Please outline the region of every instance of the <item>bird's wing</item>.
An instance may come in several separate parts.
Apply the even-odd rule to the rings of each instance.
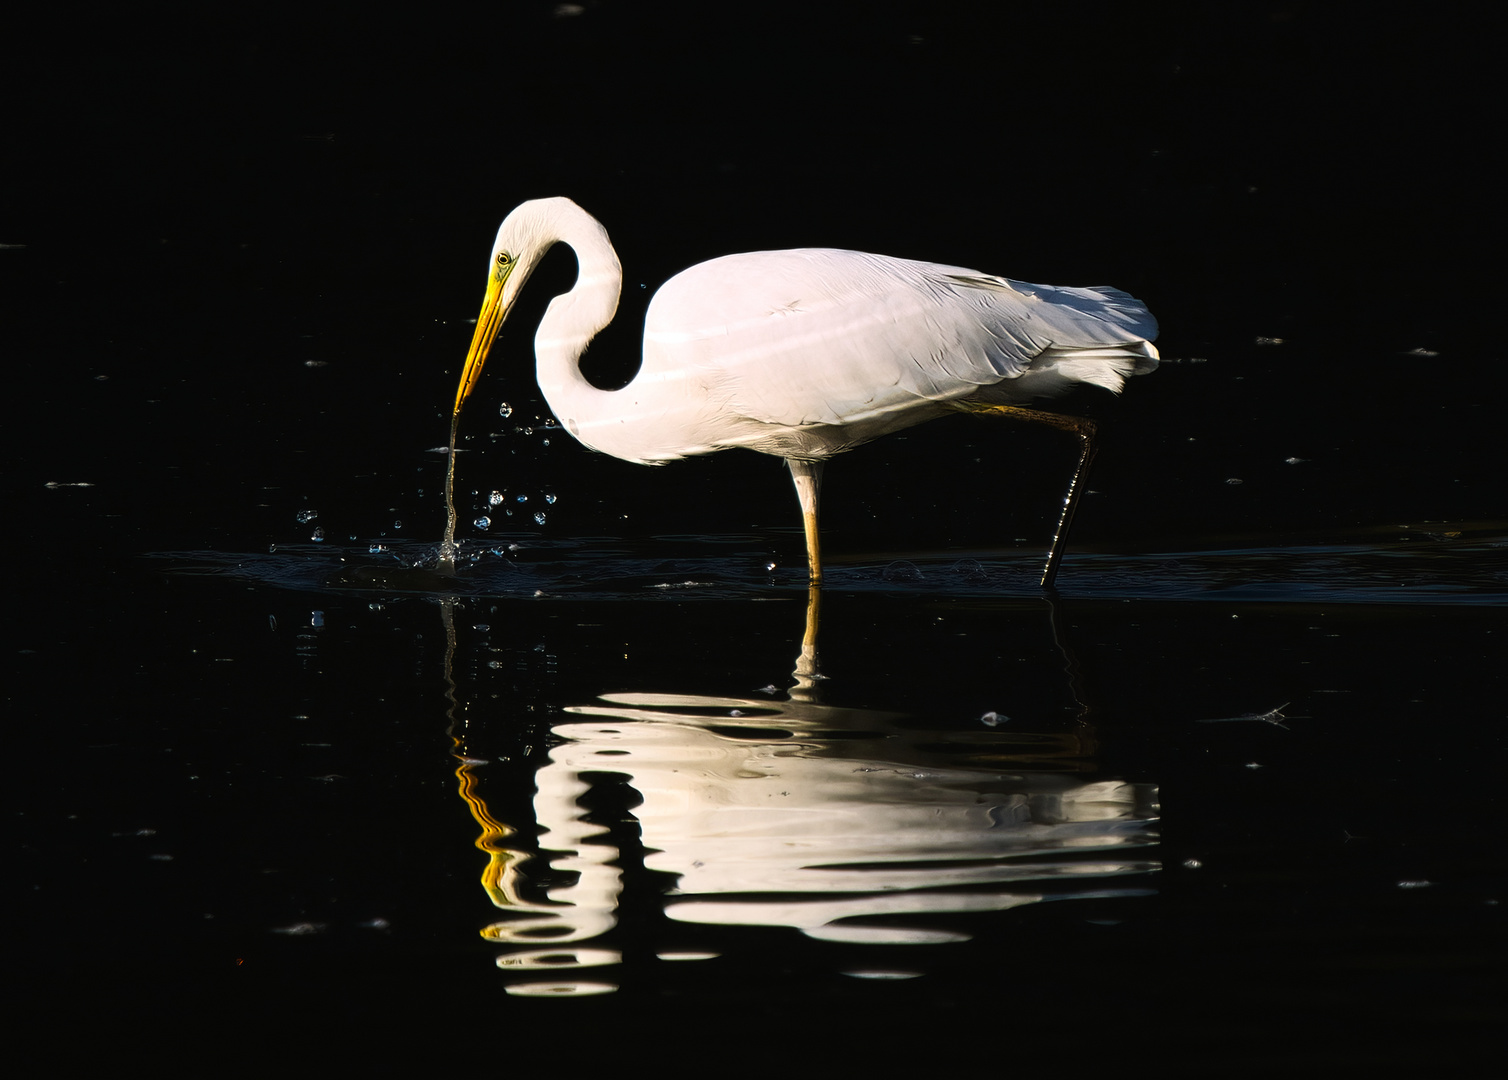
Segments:
[[[779,425],[843,424],[969,396],[985,387],[1029,373],[1033,360],[1053,350],[1115,349],[1155,337],[1155,323],[1142,305],[1126,293],[1106,288],[1079,289],[1032,285],[960,268],[828,248],[734,255],[697,265],[671,279],[656,295],[647,314],[643,378],[683,378],[694,371],[706,394],[751,420]]]

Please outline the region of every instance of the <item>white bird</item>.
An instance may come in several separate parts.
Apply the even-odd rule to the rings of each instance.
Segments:
[[[804,249],[736,254],[700,263],[672,277],[654,295],[646,316],[641,370],[627,386],[611,391],[593,387],[580,372],[579,357],[616,313],[622,282],[621,265],[603,226],[568,198],[523,202],[502,221],[489,263],[485,297],[458,388],[451,432],[502,324],[543,254],[557,242],[572,247],[579,263],[575,286],[551,301],[534,337],[538,386],[562,426],[587,447],[633,462],[654,465],[738,446],[782,457],[792,473],[803,513],[811,583],[821,584],[817,498],[825,460],[878,437],[956,411],[991,412],[1052,425],[1079,435],[1084,445],[1043,576],[1042,587],[1051,587],[1094,442],[1090,420],[1022,408],[1021,403],[1061,393],[1077,382],[1120,391],[1125,378],[1157,366],[1156,323],[1144,305],[1126,293],[1109,287],[1067,288],[1029,284],[956,267],[843,250]],[[453,510],[441,559],[454,558]]]

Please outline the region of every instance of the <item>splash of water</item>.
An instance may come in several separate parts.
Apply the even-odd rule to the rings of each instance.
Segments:
[[[458,424],[460,412],[458,408],[453,413],[449,439],[447,467],[445,481],[445,496],[447,516],[446,524],[437,562],[437,572],[446,576],[454,576],[458,549],[454,539],[457,520],[453,491],[454,469],[456,456]]]

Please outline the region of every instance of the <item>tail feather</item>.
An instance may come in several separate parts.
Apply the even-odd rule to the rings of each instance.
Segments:
[[[1054,381],[1089,383],[1119,394],[1126,378],[1151,372],[1159,365],[1159,355],[1155,346],[1146,340],[1114,346],[1102,346],[1086,348],[1050,347],[1033,359],[1028,375],[1048,376]]]

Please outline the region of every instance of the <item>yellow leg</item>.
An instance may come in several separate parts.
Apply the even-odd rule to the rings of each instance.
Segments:
[[[1016,406],[973,403],[965,403],[959,406],[963,411],[984,415],[993,415],[1046,425],[1077,435],[1082,441],[1081,456],[1064,497],[1063,508],[1053,538],[1040,584],[1043,589],[1052,590],[1066,546],[1068,534],[1089,469],[1098,448],[1095,439],[1097,426],[1089,419]]]
[[[823,463],[799,461],[787,458],[786,463],[791,472],[802,511],[809,566],[809,579],[812,586],[820,586],[822,582],[818,511],[821,478]]]

